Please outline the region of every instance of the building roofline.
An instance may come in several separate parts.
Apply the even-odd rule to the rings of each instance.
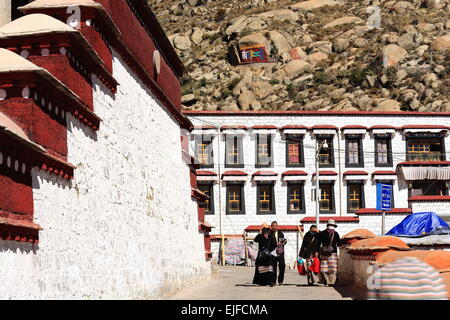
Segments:
[[[263,115],[272,116],[284,116],[288,115],[311,116],[328,116],[332,115],[337,116],[413,116],[445,117],[450,117],[450,112],[429,112],[407,111],[283,111],[279,110],[249,111],[221,111],[199,110],[182,110],[183,113],[188,116],[198,115],[203,116],[209,115],[226,116],[265,116]]]

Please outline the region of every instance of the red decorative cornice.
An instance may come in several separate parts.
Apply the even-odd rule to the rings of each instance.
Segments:
[[[268,129],[279,129],[275,126],[271,125],[257,125],[252,127],[253,130]]]
[[[0,79],[0,86],[6,86],[7,97],[2,103],[7,103],[8,99],[12,98],[35,99],[36,103],[43,109],[48,109],[49,103],[53,105],[53,112],[57,107],[61,110],[70,113],[83,124],[95,131],[99,129],[101,120],[82,100],[67,87],[45,70],[29,72],[14,72],[3,74]],[[22,91],[27,88],[29,89],[28,97],[24,97]],[[43,106],[41,103],[43,97],[47,105]]]
[[[449,130],[450,128],[450,127],[441,125],[406,125],[401,127],[402,130],[409,129],[438,129]]]
[[[450,196],[446,195],[444,196],[413,196],[408,199],[408,201],[439,201],[450,202]]]
[[[359,209],[356,213],[357,215],[362,214],[382,214],[383,211],[382,210],[378,210],[374,208],[362,208],[364,209]],[[412,213],[412,209],[408,208],[394,208],[389,211],[384,211],[388,214],[408,214]]]
[[[21,242],[25,242],[35,244],[39,244],[39,231],[43,229],[38,224],[25,220],[19,220],[1,217],[0,218],[0,238],[1,240]]]
[[[199,176],[217,176],[217,173],[210,171],[209,171],[200,170],[196,172],[196,175]]]
[[[308,173],[304,171],[300,170],[288,170],[290,171],[286,171],[282,173],[282,176],[287,176],[304,175],[308,175]]]
[[[118,83],[95,51],[80,32],[65,33],[50,32],[44,35],[26,35],[18,37],[0,39],[0,47],[8,49],[18,54],[25,49],[29,52],[29,58],[36,56],[42,56],[41,51],[44,47],[50,51],[49,59],[54,55],[62,55],[61,48],[66,50],[65,54],[73,61],[72,67],[78,66],[78,71],[86,77],[90,82],[89,73],[96,74],[99,80],[115,94]],[[83,72],[84,68],[90,72]]]
[[[224,176],[247,176],[248,174],[244,172],[236,170],[232,171],[227,171],[222,174]]]
[[[248,130],[248,127],[241,125],[225,125],[220,128],[221,131],[226,130]]]
[[[285,125],[287,126],[283,126],[281,129],[281,130],[294,129],[309,129],[305,126],[303,125]]]
[[[349,175],[368,175],[368,173],[364,171],[347,171],[343,173],[344,176]]]
[[[319,171],[319,176],[324,175],[339,175],[336,172],[332,171]],[[316,172],[315,172],[311,175],[315,176],[316,174]]]
[[[209,115],[226,116],[230,115],[239,116],[262,116],[260,115],[279,116],[297,115],[308,116],[324,116],[328,117],[333,116],[354,116],[358,117],[363,116],[391,116],[408,117],[412,116],[435,117],[450,117],[450,112],[423,112],[401,111],[283,111],[279,110],[267,111],[221,111],[199,110],[186,110],[182,112],[188,115]]]
[[[252,176],[276,176],[279,175],[275,172],[271,171],[258,171],[254,173],[253,172]]]
[[[45,151],[39,151],[35,148],[33,148],[29,145],[13,139],[2,131],[0,131],[0,145],[2,150],[4,161],[10,156],[12,164],[10,169],[14,171],[14,162],[20,159],[18,172],[25,174],[30,174],[30,168],[37,168],[58,176],[67,180],[72,179],[73,177],[75,166],[62,159],[50,154]],[[25,172],[22,172],[22,165],[23,163],[25,166]]]
[[[406,161],[398,164],[399,166],[406,165],[410,165],[415,166],[413,165],[421,166],[425,166],[423,165],[430,166],[437,166],[442,165],[446,166],[450,165],[450,161]]]
[[[330,129],[328,130],[337,130],[339,129],[335,126],[331,125],[315,125],[310,128],[312,130]]]
[[[368,128],[364,126],[360,125],[347,125],[345,126],[340,128],[341,132],[342,130],[351,129],[360,129],[367,130]]]

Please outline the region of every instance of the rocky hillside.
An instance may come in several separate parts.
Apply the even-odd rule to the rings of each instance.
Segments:
[[[450,111],[450,0],[411,0],[407,1],[353,0],[149,0],[175,48],[185,64],[189,74],[183,81],[183,103],[186,110],[369,110]],[[238,65],[240,47],[264,44],[270,63]]]

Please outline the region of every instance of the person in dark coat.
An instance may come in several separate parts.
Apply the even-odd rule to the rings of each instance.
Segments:
[[[268,285],[273,286],[275,285],[274,264],[274,257],[271,253],[276,247],[276,242],[275,244],[274,239],[270,234],[270,226],[264,223],[259,234],[255,237],[254,241],[258,243],[259,245],[257,258],[255,262],[255,273],[253,281],[253,284],[262,285]]]
[[[335,229],[337,226],[334,220],[329,220],[327,224],[327,229],[319,233],[319,242],[320,246],[319,253],[320,263],[321,261],[320,270],[320,274],[321,282],[325,285],[334,286],[337,278],[338,254],[338,247],[340,242],[340,238],[339,234]],[[329,247],[331,252],[325,252]]]
[[[319,272],[315,272],[319,267],[314,264],[321,264],[318,260],[319,244],[319,231],[316,225],[312,225],[309,231],[305,234],[299,254],[299,258],[303,258],[306,262],[305,264],[307,276],[308,285],[312,285],[319,281]],[[310,270],[314,268],[316,270]]]
[[[276,245],[274,249],[277,249],[277,256],[273,258],[274,264],[274,283],[276,283],[277,277],[277,271],[279,266],[278,281],[279,285],[283,285],[285,273],[285,269],[286,265],[285,262],[284,249],[284,245],[288,242],[285,238],[284,233],[278,229],[278,224],[275,220],[271,225],[271,234],[270,234],[273,239],[273,241]]]

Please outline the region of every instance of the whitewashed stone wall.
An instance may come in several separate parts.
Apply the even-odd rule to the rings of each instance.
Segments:
[[[74,179],[70,184],[38,170],[32,171],[35,214],[35,222],[42,226],[39,247],[33,251],[28,245],[5,242],[0,243],[0,296],[4,299],[34,298],[131,299],[158,298],[210,276],[210,264],[205,262],[203,236],[198,230],[197,204],[191,200],[188,166],[181,159],[180,128],[167,112],[162,109],[136,77],[128,71],[119,56],[114,52],[113,68],[115,77],[120,84],[116,96],[112,97],[94,77],[94,99],[95,111],[103,121],[99,132],[95,135],[68,115],[68,161],[77,166]]]
[[[11,1],[9,0],[2,0],[0,4],[0,27],[10,22],[11,20]]]
[[[259,225],[265,222],[269,223],[274,220],[283,225],[296,225],[306,216],[315,216],[315,202],[312,198],[312,191],[315,187],[311,177],[315,170],[315,138],[310,131],[304,136],[305,168],[290,168],[285,166],[286,161],[285,138],[279,130],[269,131],[274,134],[273,144],[274,164],[272,168],[255,168],[255,154],[256,135],[260,130],[248,130],[243,141],[245,167],[241,169],[225,168],[224,164],[225,154],[225,136],[221,135],[220,151],[216,133],[213,140],[214,168],[201,170],[211,170],[217,173],[222,173],[229,170],[239,170],[248,173],[248,177],[244,187],[246,215],[225,215],[226,184],[222,183],[221,191],[222,207],[222,228],[224,234],[242,234],[248,225]],[[332,125],[338,127],[343,127],[347,125],[360,125],[368,127],[376,125],[385,125],[397,127],[420,124],[439,125],[448,125],[448,118],[440,116],[413,116],[355,115],[351,116],[331,114],[323,115],[300,115],[296,114],[278,115],[223,115],[206,114],[189,116],[195,126],[213,126],[220,127],[226,125],[246,126],[250,127],[258,125],[272,125],[280,128],[287,125],[303,125],[307,127],[318,125]],[[392,136],[393,163],[392,167],[375,167],[375,147],[374,138],[368,131],[363,138],[364,168],[345,168],[345,136],[340,132],[334,136],[334,149],[335,167],[320,169],[336,171],[340,176],[334,186],[336,212],[335,216],[356,216],[347,211],[347,183],[343,180],[342,175],[345,171],[363,170],[369,173],[368,178],[364,185],[366,208],[376,208],[376,182],[372,180],[371,174],[376,171],[396,171],[397,164],[406,160],[406,149],[404,136],[399,130]],[[260,170],[268,170],[279,173],[274,187],[275,195],[276,215],[256,215],[256,185],[252,179],[252,174]],[[306,214],[287,214],[287,189],[286,184],[281,178],[281,174],[288,170],[305,170],[308,174],[304,189]],[[376,234],[381,234],[381,215],[360,215],[360,223],[341,223],[338,228],[341,235],[357,228],[363,227],[372,231]],[[407,185],[401,181],[394,181],[394,200],[396,208],[409,208]],[[219,200],[219,185],[216,181],[214,185],[214,195],[215,215],[206,215],[206,220],[216,227],[212,233],[219,233],[220,218]],[[386,218],[386,232],[400,222],[406,215],[394,215],[388,214]],[[450,150],[450,138],[446,137],[445,142],[445,149]],[[194,155],[195,140],[191,139],[191,151]],[[447,205],[445,210],[438,211],[444,213],[450,210]],[[305,224],[305,232],[309,229],[310,224]],[[213,247],[214,257],[217,258],[217,253]],[[419,211],[414,206],[413,211]],[[324,228],[325,224],[319,227]]]
[[[429,212],[431,211],[437,213],[441,216],[446,217],[450,217],[450,203],[447,201],[412,201],[411,204],[412,204],[412,208],[414,212]]]

